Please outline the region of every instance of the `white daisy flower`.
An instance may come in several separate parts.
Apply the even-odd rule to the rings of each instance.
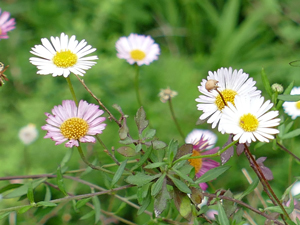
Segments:
[[[208,91],[205,86],[207,81],[210,80],[217,81],[216,85],[224,98],[227,103],[229,102],[234,103],[235,96],[247,96],[251,97],[260,96],[261,91],[255,90],[257,89],[254,85],[257,83],[251,78],[247,78],[250,76],[243,72],[242,68],[239,71],[235,70],[231,68],[221,68],[214,72],[209,71],[208,79],[203,79],[200,86],[197,87],[202,94],[195,100],[201,104],[197,104],[197,109],[204,112],[200,117],[200,120],[204,120],[208,118],[207,123],[212,124],[212,128],[215,128],[221,118],[223,109],[225,105],[219,93],[214,89]],[[219,124],[218,130],[223,133],[225,132],[222,129]]]
[[[137,63],[138,66],[145,65],[143,64],[148,65],[153,61],[158,59],[158,55],[160,54],[160,50],[159,45],[155,43],[153,39],[149,36],[140,35],[136,34],[130,34],[129,37],[121,37],[116,43],[117,57],[121,59],[126,59],[128,63],[132,64]]]
[[[194,129],[193,131],[188,134],[185,140],[185,143],[190,144],[194,144],[199,143],[199,141],[203,138],[206,142],[207,146],[206,147],[207,149],[211,149],[216,143],[217,139],[217,135],[215,134],[211,131],[210,130]]]
[[[37,139],[38,135],[38,130],[37,130],[35,125],[33,124],[29,124],[26,126],[22,127],[19,131],[18,135],[20,140],[26,145],[28,145],[32,143]]]
[[[296,117],[300,116],[300,101],[296,101],[298,102],[284,102],[283,105],[282,105],[285,112],[286,113],[290,116],[291,116],[292,119],[296,119]],[[296,95],[300,94],[300,87],[294,87],[291,91],[290,95]]]
[[[36,74],[46,75],[50,74],[54,77],[63,75],[64,77],[68,77],[71,72],[77,75],[83,76],[86,70],[90,69],[96,62],[90,60],[96,60],[99,58],[96,56],[83,57],[97,50],[90,45],[87,45],[87,42],[84,40],[78,43],[74,34],[69,40],[68,35],[61,33],[60,38],[51,36],[51,43],[48,39],[44,38],[41,39],[42,45],[35,45],[30,52],[35,55],[40,57],[32,57],[29,59],[32,64],[37,66],[39,70]]]
[[[278,126],[280,122],[280,118],[274,118],[279,115],[279,111],[272,111],[266,112],[274,105],[268,100],[264,103],[264,97],[257,97],[253,98],[238,96],[235,97],[234,105],[229,101],[227,106],[223,109],[223,114],[220,123],[222,127],[225,131],[227,133],[233,134],[233,141],[239,140],[239,143],[249,143],[254,142],[257,140],[261,142],[269,142],[269,140],[274,138],[273,134],[278,134],[279,130],[272,127]]]

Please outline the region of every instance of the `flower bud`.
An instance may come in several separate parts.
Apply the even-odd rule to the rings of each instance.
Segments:
[[[277,83],[274,83],[271,87],[273,91],[278,93],[282,93],[284,89],[283,90],[283,86]]]

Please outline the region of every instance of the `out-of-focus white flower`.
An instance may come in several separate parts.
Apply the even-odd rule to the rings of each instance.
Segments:
[[[37,139],[38,135],[38,130],[37,130],[35,125],[33,124],[28,124],[28,125],[21,128],[18,135],[20,140],[26,145],[28,145],[35,141]]]
[[[300,116],[300,101],[294,102],[287,102],[287,101],[282,104],[284,105],[282,105],[285,112],[287,114],[293,119],[295,119]],[[296,95],[300,94],[300,87],[294,87],[291,91],[290,95]]]
[[[168,87],[167,89],[161,89],[160,93],[159,94],[160,99],[162,103],[165,103],[170,99],[176,96],[177,94],[177,92],[172,90]]]

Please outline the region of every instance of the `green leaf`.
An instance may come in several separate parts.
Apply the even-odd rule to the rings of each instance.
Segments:
[[[300,96],[299,94],[295,95],[290,95],[286,94],[288,95],[282,94],[284,95],[278,95],[278,99],[284,101],[292,102],[296,102],[300,100]]]
[[[95,211],[93,210],[91,211],[80,218],[79,220],[83,220],[87,219],[91,217],[95,214]]]
[[[28,189],[29,185],[29,183],[27,183],[23,185],[18,188],[17,188],[3,197],[5,199],[19,197],[23,195],[27,194]],[[32,187],[33,189],[37,187],[38,185],[42,183],[46,180],[48,179],[46,178],[42,178],[40,179],[39,179],[32,181]]]
[[[68,194],[66,192],[64,184],[64,180],[61,172],[61,168],[60,165],[57,169],[57,179],[56,177],[57,184],[61,192],[66,196],[68,196]]]
[[[167,203],[170,198],[171,200],[171,197],[167,189],[166,180],[164,178],[162,188],[155,198],[154,201],[154,212],[156,217],[157,217],[164,211],[167,206]]]
[[[149,129],[147,130],[146,130],[143,136],[143,139],[148,140],[146,139],[151,139],[155,136],[156,132],[156,130],[154,129]]]
[[[4,218],[10,214],[12,212],[7,212],[0,215],[0,220],[4,219]]]
[[[290,94],[291,91],[294,86],[294,81],[292,81],[286,89],[283,94],[285,95]],[[280,109],[284,101],[280,100],[281,101],[278,101],[276,108],[277,110]]]
[[[259,178],[257,176],[253,181],[243,193],[238,199],[240,200],[245,196],[251,193],[257,186],[259,182]]]
[[[189,198],[186,194],[181,192],[175,187],[174,189],[173,196],[174,201],[175,205],[181,216],[183,216],[185,219],[190,220],[192,216],[192,212],[191,203]]]
[[[271,206],[266,208],[263,210],[268,211],[276,212],[282,214],[283,214],[283,212],[281,208],[279,207],[281,206]],[[289,215],[293,210],[292,210],[288,207],[284,207],[284,208]]]
[[[69,163],[69,161],[71,157],[73,152],[73,148],[68,148],[68,149],[65,154],[65,155],[62,160],[60,164],[61,168],[65,166],[68,161]]]
[[[196,184],[207,182],[212,180],[218,177],[229,169],[232,166],[222,165],[224,166],[220,166],[212,169],[207,172],[195,181]]]
[[[156,168],[161,166],[166,165],[166,162],[155,162],[157,163],[153,163],[146,165],[148,166],[143,167],[146,169],[151,169]]]
[[[300,128],[299,128],[297,129],[296,129],[290,132],[283,135],[282,138],[283,139],[287,139],[295,137],[299,135],[300,135]]]
[[[147,208],[150,204],[151,202],[151,196],[149,192],[148,194],[145,198],[142,205],[141,206],[138,211],[137,214],[138,215],[142,214]]]
[[[115,174],[114,173],[114,178],[113,176],[111,187],[113,187],[118,181],[121,177],[123,173],[127,163],[127,160],[125,160],[125,162],[124,160],[118,168]]]
[[[134,149],[128,146],[123,146],[119,148],[118,147],[117,152],[118,152],[122,155],[126,157],[131,157],[136,155],[137,154]]]
[[[11,184],[7,185],[0,189],[0,194],[12,189],[15,189],[23,185],[24,184]]]
[[[170,165],[173,161],[173,160],[177,153],[178,147],[178,142],[179,141],[175,140],[172,139],[169,144],[167,151],[167,158]]]
[[[162,141],[156,140],[152,141],[152,143],[153,149],[157,150],[165,148],[167,145],[167,144]]]
[[[119,136],[121,140],[123,140],[127,138],[129,133],[129,130],[126,122],[126,118],[123,118],[123,123],[119,130]]]
[[[193,184],[194,183],[193,179],[188,176],[180,171],[173,168],[171,169],[184,180],[185,180]]]
[[[95,225],[99,220],[100,222],[101,211],[100,202],[98,198],[98,196],[94,196],[93,195],[92,200],[94,206],[95,216]],[[94,191],[93,192],[94,194]]]
[[[84,199],[78,200],[76,203],[76,209],[78,209],[85,205],[87,205],[85,204],[91,200],[91,198],[86,198]]]
[[[273,94],[270,83],[263,68],[262,67],[261,76],[264,87],[269,95],[271,99],[272,96],[272,92]]]
[[[188,156],[187,155],[192,153],[193,151],[193,145],[191,144],[185,144],[181,146],[178,151],[174,160],[176,160],[184,156],[190,157]]]
[[[162,174],[158,180],[152,185],[151,190],[151,194],[152,196],[156,196],[158,193],[162,188],[163,184],[166,174],[164,174],[166,173]]]
[[[124,139],[119,141],[119,143],[126,145],[128,144],[132,144],[134,141],[131,137],[127,137]]]
[[[143,186],[144,185],[161,176],[161,174],[152,175],[152,176],[144,174],[145,173],[137,173],[137,174],[129,176],[126,178],[126,182],[130,183],[131,184],[139,186]]]
[[[43,201],[39,201],[41,202],[37,202],[36,205],[37,206],[52,207],[54,207],[58,205],[56,204],[51,202]]]
[[[18,210],[18,213],[21,214],[25,213],[26,212],[30,209],[34,207],[31,205],[27,205],[29,206],[25,206]]]
[[[173,181],[173,182],[176,187],[181,191],[188,194],[191,194],[191,191],[189,187],[182,181],[170,175],[167,176]]]
[[[150,155],[152,151],[152,147],[149,147],[145,153],[137,163],[136,165],[131,168],[131,171],[133,171],[141,166],[146,162],[149,157],[149,155]]]
[[[46,190],[44,201],[50,201],[51,199],[51,192],[49,186],[45,185],[47,186],[45,186]]]
[[[148,184],[144,185],[140,188],[137,191],[137,199],[140,204],[142,204],[142,203],[146,197],[149,191],[150,186],[154,183],[149,182]]]
[[[143,108],[144,107],[140,107],[137,112],[135,118],[134,117],[137,126],[138,128],[139,134],[142,134],[142,131],[147,127],[149,123],[147,119],[146,121],[146,114]]]
[[[218,202],[218,217],[220,224],[225,225],[230,225],[229,221],[227,217],[223,207],[222,206],[220,202]]]
[[[27,196],[28,200],[29,200],[30,204],[34,204],[35,203],[34,198],[33,190],[32,183],[30,180],[28,184]]]
[[[135,152],[138,153],[140,150],[141,152],[142,146],[140,142],[139,144],[137,144],[135,148]]]

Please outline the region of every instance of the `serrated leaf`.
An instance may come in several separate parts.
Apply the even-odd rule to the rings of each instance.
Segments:
[[[51,202],[41,201],[39,202],[37,202],[36,205],[37,206],[50,207],[54,207],[58,205],[56,204]]]
[[[86,198],[84,199],[78,200],[76,203],[76,207],[75,205],[76,209],[78,209],[82,207],[82,206],[87,205],[85,204],[91,200],[91,198]]]
[[[284,95],[278,95],[278,99],[283,101],[292,102],[296,102],[300,100],[300,96],[299,94],[295,95],[286,95],[282,94]]]
[[[127,160],[126,160],[122,162],[118,168],[115,174],[114,173],[114,178],[113,176],[111,187],[113,187],[118,181],[121,177],[123,173],[127,163]]]
[[[229,221],[227,217],[223,207],[222,206],[220,202],[218,202],[218,216],[219,222],[223,225],[230,225]]]
[[[157,150],[165,148],[167,145],[165,142],[157,140],[156,140],[152,141],[152,143],[153,149]]]
[[[29,184],[27,183],[17,188],[3,197],[5,199],[19,197],[23,195],[27,194],[28,186]],[[46,180],[48,179],[46,178],[42,178],[40,179],[39,179],[32,181],[32,187],[33,189],[37,187],[38,185],[42,183]]]
[[[146,114],[143,108],[144,107],[140,107],[137,112],[135,118],[134,117],[137,126],[138,128],[139,134],[142,134],[143,130],[147,127],[149,123],[147,119],[146,121]]]
[[[162,188],[155,198],[154,201],[154,212],[156,217],[158,217],[165,209],[167,205],[168,200],[172,198],[171,197],[167,189],[166,183],[166,179],[164,179]]]
[[[151,190],[151,194],[152,196],[156,196],[158,193],[162,188],[163,184],[166,174],[164,174],[166,173],[162,174],[156,182],[152,185]]]
[[[151,139],[155,136],[156,132],[156,130],[154,129],[150,129],[146,130],[143,136],[143,138],[144,140]]]
[[[31,205],[27,205],[29,206],[25,206],[18,210],[18,213],[21,214],[25,213],[26,212],[30,209],[34,207]]]
[[[152,175],[151,177],[151,175],[147,175],[142,173],[137,173],[137,174],[129,176],[126,178],[126,182],[130,183],[131,184],[139,186],[143,186],[144,185],[161,176],[161,174]]]
[[[228,170],[231,166],[223,165],[224,166],[220,166],[212,169],[207,172],[195,181],[195,183],[198,183],[196,184],[207,182],[212,180],[215,179]]]
[[[66,192],[64,184],[64,180],[61,172],[61,168],[60,165],[57,169],[57,177],[56,179],[58,187],[62,193],[66,196],[68,196],[68,194]]]
[[[296,129],[290,132],[283,135],[282,138],[283,139],[287,139],[295,137],[299,135],[300,135],[300,128],[299,128],[297,129]]]
[[[125,115],[124,114],[120,106],[116,104],[113,104],[112,107],[116,109],[121,115]]]
[[[125,138],[128,137],[129,131],[129,129],[127,125],[126,118],[123,118],[123,123],[119,130],[119,136],[121,140],[127,139]]]
[[[151,169],[156,168],[161,166],[166,165],[166,162],[155,162],[157,163],[153,163],[146,165],[148,166],[143,167],[146,169]]]
[[[120,144],[126,144],[124,145],[131,144],[135,141],[130,137],[126,137],[125,139],[119,141]]]
[[[272,96],[272,92],[273,94],[270,83],[268,79],[264,70],[265,69],[262,69],[261,74],[261,76],[264,87],[269,95],[271,98]]]
[[[173,181],[173,182],[176,187],[181,191],[188,194],[191,194],[191,191],[189,187],[182,181],[170,175],[167,176]]]

